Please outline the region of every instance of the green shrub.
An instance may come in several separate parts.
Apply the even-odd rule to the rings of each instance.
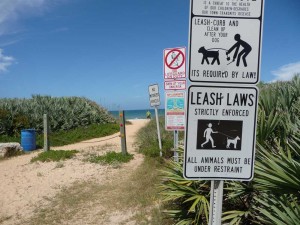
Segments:
[[[39,161],[43,162],[58,161],[69,159],[73,157],[74,157],[75,154],[79,152],[76,150],[64,151],[66,150],[57,150],[55,151],[52,150],[44,152],[37,154],[39,155],[31,159],[31,162],[35,162]]]
[[[27,128],[33,128],[40,132],[43,130],[43,114],[48,114],[49,118],[50,130],[54,132],[62,130],[69,130],[80,127],[85,127],[92,124],[99,124],[116,123],[115,119],[104,109],[89,99],[77,97],[55,97],[35,95],[28,99],[0,99],[0,134],[13,135],[19,135],[20,129]]]
[[[175,162],[172,160],[168,160],[166,165],[162,172],[162,181],[159,187],[160,187],[162,199],[166,204],[169,210],[165,210],[166,215],[174,220],[176,224],[185,225],[204,225],[208,224],[209,206],[210,181],[194,181],[186,180],[183,176],[183,150],[179,150],[179,162]]]
[[[49,138],[50,146],[60,146],[74,143],[94,138],[104,137],[110,135],[111,135],[119,131],[119,125],[117,124],[104,124],[100,125],[94,124],[86,127],[76,128],[71,130],[65,131],[59,131],[54,133],[50,133]],[[41,147],[42,145],[43,147],[43,134],[39,134],[37,138],[37,145]]]
[[[65,131],[60,131],[52,133],[49,134],[49,140],[50,146],[54,147],[57,146],[61,146],[95,138],[103,137],[106,136],[111,135],[118,132],[119,130],[119,125],[117,124],[104,124],[100,125],[94,124],[89,126],[80,128],[76,128],[71,130]],[[19,142],[21,141],[20,132],[18,135],[12,136],[4,135],[0,135],[0,142]],[[44,144],[44,135],[40,133],[37,133],[36,140],[37,149],[38,148],[42,148]]]
[[[12,135],[13,133],[13,122],[12,117],[9,111],[4,109],[1,109],[0,107],[0,135],[6,134],[7,135]]]
[[[299,213],[300,209],[300,100],[300,75],[296,75],[290,82],[279,82],[268,84],[261,84],[258,114],[255,174],[253,181],[249,182],[235,182],[227,181],[224,183],[223,214],[222,222],[230,224],[293,225],[298,225],[300,221]],[[164,170],[163,183],[162,185],[164,200],[169,201],[170,208],[168,215],[175,219],[176,223],[182,225],[206,224],[207,216],[207,202],[209,183],[207,184],[203,181],[188,181],[183,178],[181,163],[170,162],[171,164]]]
[[[111,164],[120,163],[124,163],[128,162],[133,159],[133,155],[131,154],[124,154],[121,152],[118,153],[111,151],[109,153],[108,151],[105,155],[99,156],[91,156],[89,160],[90,162],[95,163]]]

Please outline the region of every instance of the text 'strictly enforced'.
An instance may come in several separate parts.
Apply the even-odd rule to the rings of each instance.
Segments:
[[[184,172],[184,176],[189,179],[224,180],[251,180],[253,177],[255,138],[257,106],[258,91],[256,87],[208,86],[190,86],[188,96],[187,126],[185,159]]]

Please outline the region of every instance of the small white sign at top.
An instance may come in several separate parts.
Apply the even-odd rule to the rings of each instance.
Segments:
[[[257,18],[261,17],[262,11],[263,0],[232,0],[228,1],[220,0],[212,0],[214,1],[206,0],[193,0],[192,5],[192,11],[194,15],[201,16],[209,16],[224,17],[228,17],[235,18],[233,17],[248,18]]]
[[[153,107],[159,106],[160,104],[160,99],[159,88],[158,84],[152,84],[154,85],[149,85],[148,89],[149,91],[150,106]]]
[[[186,51],[185,47],[180,47],[176,48],[172,48],[164,49],[164,79],[177,79],[186,78]]]

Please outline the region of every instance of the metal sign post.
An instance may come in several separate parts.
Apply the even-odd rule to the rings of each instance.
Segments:
[[[49,151],[49,128],[48,119],[48,115],[46,114],[43,115],[44,127],[44,151]]]
[[[162,146],[160,132],[159,120],[158,113],[158,109],[156,106],[155,108],[156,122],[157,126],[157,130],[158,138],[160,153],[160,157],[162,157]]]
[[[178,135],[179,137],[178,133],[178,130],[174,130],[174,161],[177,162],[179,161],[178,156]]]
[[[215,180],[211,181],[211,187],[210,206],[209,223],[207,224],[212,225],[221,225],[222,206],[223,198],[223,191],[224,181],[213,181]]]

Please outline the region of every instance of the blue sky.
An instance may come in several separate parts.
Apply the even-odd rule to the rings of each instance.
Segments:
[[[33,94],[57,96],[83,96],[91,99],[110,109],[120,107],[124,109],[140,109],[149,108],[148,85],[158,83],[160,87],[161,95],[163,95],[163,49],[188,45],[189,7],[189,0],[36,0],[1,0],[0,5],[0,98],[9,97],[29,98]],[[265,7],[261,76],[261,81],[288,80],[295,73],[300,71],[300,0],[267,0]]]

